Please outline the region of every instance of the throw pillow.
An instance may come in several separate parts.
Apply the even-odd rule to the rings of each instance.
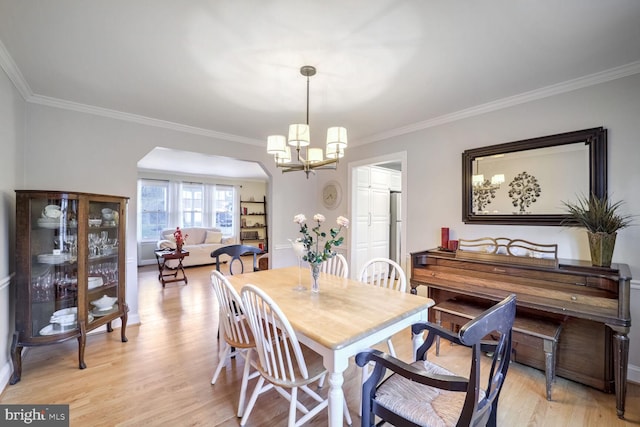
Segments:
[[[222,236],[222,232],[211,231],[207,231],[206,234],[205,240],[204,244],[210,244],[221,243]]]

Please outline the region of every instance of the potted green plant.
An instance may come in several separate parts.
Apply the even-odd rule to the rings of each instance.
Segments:
[[[617,231],[630,225],[634,216],[618,212],[623,202],[619,201],[612,203],[606,196],[601,198],[594,195],[590,197],[578,196],[576,202],[562,202],[567,210],[568,217],[564,225],[583,227],[587,229],[592,265],[604,267],[610,267],[616,239]]]

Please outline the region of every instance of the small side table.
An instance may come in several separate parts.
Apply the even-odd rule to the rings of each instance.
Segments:
[[[155,252],[157,262],[159,271],[159,280],[164,288],[167,283],[182,281],[187,285],[188,280],[182,264],[184,257],[189,256],[189,252],[184,250],[179,253],[174,250],[166,251],[168,250],[160,250]],[[178,260],[178,265],[175,270],[173,270],[166,266],[166,260]],[[179,273],[181,273],[181,277],[179,277]]]

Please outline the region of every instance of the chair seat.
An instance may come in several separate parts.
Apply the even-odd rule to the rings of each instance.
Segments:
[[[240,330],[246,331],[246,336],[240,336],[235,339],[231,336],[228,336],[225,332],[224,339],[229,345],[234,348],[254,348],[256,345],[250,326],[246,318],[242,318],[238,320],[237,319],[237,323],[243,325],[238,327],[239,331]]]
[[[395,413],[400,415],[413,422],[422,426],[455,426],[462,410],[466,393],[443,390],[423,385],[396,374],[393,374],[379,386],[374,400],[380,405]],[[429,362],[420,360],[411,365],[431,375],[457,375],[451,371]],[[480,401],[484,396],[484,390],[480,390]]]

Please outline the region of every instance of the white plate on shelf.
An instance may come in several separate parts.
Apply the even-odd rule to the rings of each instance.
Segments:
[[[54,312],[50,319],[50,323],[54,324],[58,324],[65,327],[71,325],[75,324],[77,320],[77,307],[71,307],[59,310]]]
[[[118,304],[116,303],[110,308],[106,310],[99,310],[97,307],[93,309],[89,312],[91,316],[92,315],[96,317],[100,317],[108,315],[114,313],[118,311]]]
[[[59,218],[39,218],[37,221],[39,227],[44,228],[52,229],[56,229],[60,228],[61,222]]]
[[[70,254],[42,254],[37,257],[39,263],[52,264],[61,264],[65,262],[69,261],[73,258]]]
[[[62,327],[58,325],[49,324],[43,328],[39,331],[40,335],[53,335],[66,333],[77,329],[77,322],[74,322],[73,324]]]
[[[90,276],[88,279],[88,289],[90,290],[103,286],[103,278],[98,276]]]

